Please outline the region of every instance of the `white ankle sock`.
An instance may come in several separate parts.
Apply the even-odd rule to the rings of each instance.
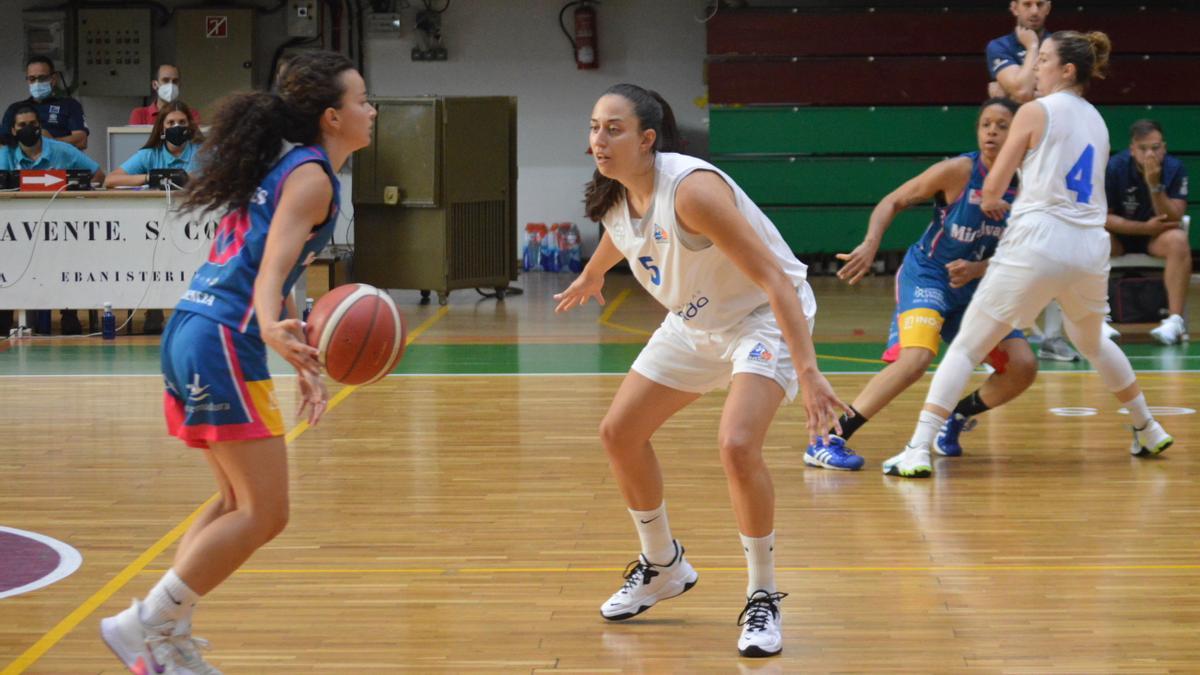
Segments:
[[[945,422],[944,418],[932,412],[923,410],[920,414],[916,428],[908,446],[915,447],[925,446],[926,448],[930,447],[937,433]]]
[[[756,590],[764,590],[771,594],[776,592],[774,561],[773,553],[775,536],[773,532],[768,535],[756,538],[740,534],[741,543],[746,557],[749,574],[748,578],[747,597],[751,596]]]
[[[1134,426],[1138,428],[1142,428],[1153,418],[1149,410],[1144,394],[1139,393],[1138,396],[1131,400],[1123,403],[1129,410]]]
[[[160,580],[142,602],[139,619],[145,624],[155,626],[171,621],[178,621],[190,616],[192,609],[198,601],[200,596],[190,589],[171,568]]]
[[[664,501],[660,506],[653,510],[643,511],[628,509],[634,520],[641,544],[642,553],[648,561],[656,565],[666,565],[672,562],[675,556],[675,546],[670,530]]]

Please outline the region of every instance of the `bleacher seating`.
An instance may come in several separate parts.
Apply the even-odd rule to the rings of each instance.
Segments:
[[[1006,12],[976,6],[950,10],[895,8],[843,10],[789,8],[722,10],[709,22],[710,152],[715,163],[728,173],[765,209],[797,253],[829,253],[848,250],[861,241],[871,208],[886,193],[936,160],[975,149],[973,127],[978,105],[986,96],[987,75],[983,54],[986,43],[1013,25]],[[1200,42],[1193,39],[1200,11],[1160,7],[1124,10],[1102,5],[1089,8],[1056,7],[1048,22],[1051,28],[1076,26],[1106,30],[1114,39],[1113,77],[1093,89],[1109,128],[1115,151],[1125,146],[1130,122],[1151,116],[1163,123],[1171,153],[1200,170],[1200,90],[1182,83],[1200,81]],[[880,250],[901,250],[914,240],[929,221],[928,207],[916,207],[899,216]],[[1200,228],[1192,228],[1193,247],[1200,248]]]

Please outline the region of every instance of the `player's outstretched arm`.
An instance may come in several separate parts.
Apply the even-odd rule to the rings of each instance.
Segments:
[[[785,338],[800,382],[810,438],[826,437],[830,428],[841,429],[837,421],[841,413],[853,414],[847,405],[839,399],[828,382],[818,369],[815,350],[801,303],[791,279],[785,274],[775,257],[736,206],[732,189],[719,175],[708,171],[698,171],[686,177],[676,191],[676,211],[679,224],[687,230],[706,236],[752,281],[765,292]]]
[[[849,253],[840,253],[835,256],[846,264],[836,273],[840,279],[852,285],[856,283],[868,273],[877,253],[883,236],[898,214],[912,206],[926,202],[938,194],[943,194],[948,201],[952,201],[961,191],[969,179],[972,163],[969,158],[957,157],[936,163],[917,176],[907,181],[880,201],[871,213],[867,233],[862,243]]]

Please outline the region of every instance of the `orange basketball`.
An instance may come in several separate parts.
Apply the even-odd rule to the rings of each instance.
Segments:
[[[370,285],[355,283],[336,287],[317,301],[308,317],[306,334],[308,343],[319,350],[318,358],[331,378],[344,384],[353,385],[370,384],[389,374],[405,352],[406,328],[404,318],[388,294]]]

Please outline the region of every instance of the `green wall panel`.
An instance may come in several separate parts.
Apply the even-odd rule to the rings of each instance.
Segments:
[[[935,154],[939,153],[954,154],[975,148],[973,129],[977,110],[969,106],[946,107],[715,107],[710,109],[710,151],[713,155],[755,153],[814,154]],[[1100,109],[1109,125],[1113,146],[1118,149],[1127,145],[1129,123],[1145,116],[1157,119],[1164,127],[1171,151],[1178,153],[1200,153],[1200,106],[1110,106]]]

